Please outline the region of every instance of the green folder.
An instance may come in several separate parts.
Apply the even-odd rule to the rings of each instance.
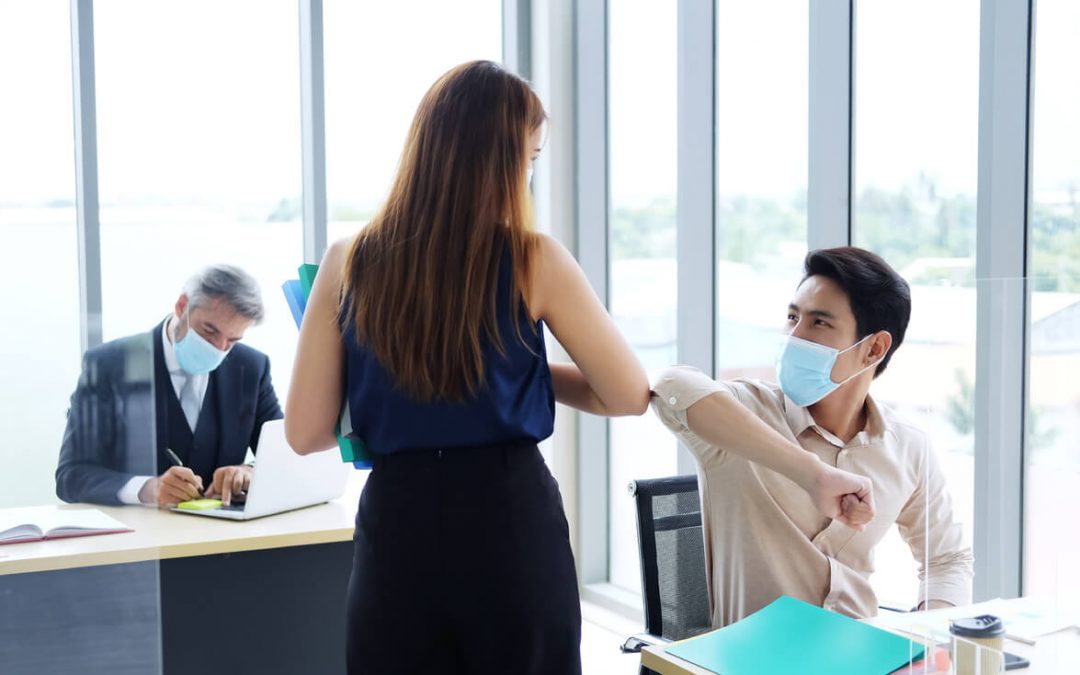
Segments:
[[[898,635],[786,596],[782,596],[768,606],[734,624],[673,645],[665,651],[720,675],[886,675],[922,657],[925,646]]]

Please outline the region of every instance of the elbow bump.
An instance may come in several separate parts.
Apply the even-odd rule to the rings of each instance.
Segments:
[[[637,397],[620,402],[612,407],[612,416],[641,416],[649,409],[650,397],[648,394],[643,397]]]

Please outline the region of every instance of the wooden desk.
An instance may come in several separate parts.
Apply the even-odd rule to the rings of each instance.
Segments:
[[[1020,675],[1076,675],[1080,670],[1080,631],[1074,628],[1039,638],[1036,645],[1030,645],[1010,640],[1005,640],[1005,651],[1027,658],[1031,663],[1029,668],[1008,672]],[[641,649],[641,662],[643,666],[663,675],[716,675],[715,673],[667,653],[664,646],[652,646]],[[866,623],[875,624],[874,619],[869,619]]]
[[[349,541],[353,534],[356,506],[368,472],[359,472],[350,480],[344,496],[329,503],[245,522],[211,518],[137,506],[108,507],[78,504],[60,506],[64,510],[97,509],[132,528],[134,532],[0,546],[0,575],[68,569],[92,566],[210,555]]]
[[[0,561],[0,672],[164,673],[181,675],[208,670],[235,673],[344,673],[345,603],[351,564],[355,510],[368,472],[357,472],[343,497],[330,503],[246,522],[229,521],[138,507],[92,507],[72,504],[61,508],[97,508],[131,527],[136,532],[2,546]]]

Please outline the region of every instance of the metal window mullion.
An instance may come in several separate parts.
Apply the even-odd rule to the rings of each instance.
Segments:
[[[808,226],[808,245],[810,249],[849,245],[851,241],[853,162],[852,158],[854,73],[853,64],[854,42],[854,0],[809,0],[808,180],[807,210]]]
[[[80,343],[83,351],[100,344],[103,340],[102,315],[101,244],[97,152],[95,67],[94,52],[93,0],[71,0],[71,25],[74,119],[74,135],[77,225],[80,302]]]
[[[1028,311],[1026,291],[1030,125],[1030,96],[1032,3],[1009,0],[982,0],[980,35],[979,144],[977,214],[977,360],[975,402],[975,518],[974,530],[975,598],[1016,597],[1021,592],[1024,458],[1025,364]]]
[[[303,254],[305,263],[319,263],[327,247],[327,207],[326,170],[323,5],[322,0],[299,0],[301,125],[303,229]]]
[[[716,277],[715,208],[715,19],[713,2],[701,0],[680,0],[678,6],[677,49],[678,53],[677,96],[677,356],[678,362],[695,366],[707,373],[715,373],[715,307]],[[688,450],[681,443],[677,460],[678,474],[694,473],[697,465]]]
[[[577,180],[576,211],[576,245],[579,264],[602,301],[609,306],[609,238],[608,67],[607,1],[576,2],[575,15],[575,171]],[[608,581],[609,441],[609,425],[605,418],[579,413],[578,439],[579,579],[583,585]]]
[[[508,69],[526,79],[532,79],[531,48],[531,0],[502,0],[503,65]]]

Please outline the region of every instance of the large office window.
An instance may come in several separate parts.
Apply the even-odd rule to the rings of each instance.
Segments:
[[[95,5],[104,339],[148,330],[171,311],[186,279],[203,265],[223,261],[248,270],[260,283],[268,313],[264,325],[250,329],[245,342],[270,354],[276,390],[282,398],[287,390],[297,332],[279,286],[302,263],[298,17],[296,2],[289,0],[248,0],[223,3],[207,0],[170,4],[120,0]]]
[[[716,225],[717,229],[716,350],[717,378],[748,377],[775,381],[774,361],[785,321],[787,305],[800,278],[807,237],[808,87],[808,3],[720,1],[716,8]],[[776,21],[782,11],[786,19]]]
[[[64,423],[68,397],[74,389],[79,369],[79,292],[75,202],[69,2],[50,0],[42,2],[0,2],[0,88],[4,101],[0,108],[0,268],[4,277],[3,304],[6,328],[0,336],[0,433],[0,508],[54,501],[53,479]]]
[[[610,235],[609,302],[613,317],[647,369],[655,370],[676,362],[676,288],[677,58],[677,3],[653,3],[642,0],[613,0],[609,5],[609,119]],[[609,581],[633,594],[641,591],[633,501],[626,491],[631,480],[677,474],[676,440],[651,414],[640,417],[615,419],[610,424],[609,471]],[[580,227],[596,226],[581,222]]]
[[[1080,597],[1076,572],[1080,559],[1080,541],[1061,530],[1080,519],[1080,507],[1074,496],[1080,484],[1080,346],[1080,166],[1077,162],[1080,152],[1080,73],[1075,66],[1080,59],[1080,6],[1068,0],[1038,0],[1036,14],[1032,152],[1029,239],[1029,386],[1026,421],[1024,530],[1025,534],[1024,587],[1025,594],[1053,594],[1059,597]]]
[[[467,61],[481,59],[502,61],[502,3],[498,0],[470,0],[455,2],[431,2],[423,0],[360,3],[343,0],[329,0],[324,7],[329,241],[352,235],[369,220],[387,195],[410,124],[422,96],[440,75],[454,66]]]
[[[979,1],[968,0],[946,3],[920,0],[903,4],[859,2],[855,13],[854,198],[853,243],[882,255],[912,286],[912,316],[904,343],[874,387],[874,395],[928,433],[946,476],[956,514],[970,538],[973,523],[975,342],[976,322],[975,249],[978,145]],[[882,599],[913,604],[918,591],[914,560],[895,529],[876,554],[875,588]]]

